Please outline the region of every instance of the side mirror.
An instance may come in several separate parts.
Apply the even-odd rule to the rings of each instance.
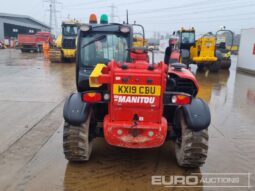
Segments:
[[[177,32],[173,31],[172,35],[175,35],[176,33]]]

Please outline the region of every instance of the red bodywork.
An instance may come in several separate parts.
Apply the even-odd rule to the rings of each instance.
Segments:
[[[137,50],[134,52],[135,51],[131,51],[130,56],[131,58],[134,62],[138,60],[139,61],[145,61],[149,62],[149,58],[147,53],[146,53],[142,50]]]
[[[178,50],[173,50],[170,57],[170,62],[173,63],[180,63],[180,51]]]
[[[48,42],[53,43],[53,39],[50,32],[38,32],[38,33],[31,35],[24,34],[20,34],[18,35],[18,39],[19,45],[21,48],[25,46],[28,47],[33,48],[37,48],[38,46],[43,44],[43,42]]]
[[[104,137],[109,144],[116,146],[130,148],[148,148],[159,147],[165,142],[168,126],[167,121],[163,116],[164,103],[163,102],[163,96],[166,89],[167,72],[193,80],[197,84],[196,80],[189,70],[181,69],[184,71],[176,71],[171,66],[168,70],[167,66],[162,62],[155,64],[153,70],[148,69],[149,64],[146,60],[147,56],[142,56],[140,52],[137,56],[133,53],[132,58],[134,59],[134,63],[125,63],[125,69],[118,63],[114,61],[110,62],[107,67],[106,72],[99,76],[98,82],[104,84],[108,84],[108,88],[110,92],[111,98],[108,105],[108,113],[104,119]]]
[[[154,70],[148,70],[147,54],[138,53],[136,56],[134,52],[131,58],[135,59],[134,63],[126,63],[127,69],[122,69],[120,65],[113,60],[108,66],[109,70],[108,74],[104,74],[99,77],[99,81],[104,84],[107,83],[109,87],[108,88],[111,93],[111,99],[108,106],[108,115],[105,116],[104,121],[104,135],[107,142],[112,145],[129,148],[147,148],[158,147],[164,143],[167,132],[167,121],[163,116],[163,94],[166,89],[166,83],[167,67],[163,62],[154,65]]]
[[[178,40],[176,39],[172,39],[170,40],[170,44],[171,44],[173,48],[172,52],[170,56],[170,64],[173,63],[177,63],[179,62],[180,64],[180,51],[178,47],[177,46]]]
[[[197,89],[198,92],[199,90],[199,85],[195,77],[191,72],[189,69],[183,68],[182,68],[181,72],[180,70],[176,70],[170,65],[168,70],[168,74],[174,74],[178,76],[179,78],[188,79],[194,82],[195,85]]]
[[[36,36],[36,40],[37,44],[43,44],[43,42],[48,42],[52,44],[53,43],[53,39],[51,33],[49,32],[38,32],[34,35]]]

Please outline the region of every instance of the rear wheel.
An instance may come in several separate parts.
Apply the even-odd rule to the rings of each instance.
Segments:
[[[42,49],[43,50],[41,45],[40,44],[37,48],[37,53],[42,53]]]
[[[203,72],[204,70],[204,65],[202,64],[198,64],[197,67],[198,72]]]
[[[221,62],[221,68],[224,69],[229,69],[231,66],[231,59],[227,59],[229,60],[225,60]]]
[[[211,63],[211,65],[209,67],[209,71],[215,73],[219,71],[221,66],[220,63],[220,61],[218,61]]]
[[[22,49],[21,50],[22,53],[28,52],[28,50]]]
[[[179,131],[180,129],[179,135],[180,135],[177,139],[175,145],[175,152],[178,165],[182,167],[195,168],[202,166],[204,164],[207,157],[208,145],[208,129],[206,129],[198,131],[193,131],[189,129],[187,124],[185,120],[184,112],[182,111],[178,111],[177,115],[179,124]]]
[[[64,126],[63,143],[63,147],[65,156],[67,160],[72,161],[88,161],[90,157],[92,149],[92,146],[93,142],[89,135],[90,135],[89,131],[91,114],[90,114],[86,122],[82,124],[79,126],[75,126],[71,125],[66,122],[65,122]]]

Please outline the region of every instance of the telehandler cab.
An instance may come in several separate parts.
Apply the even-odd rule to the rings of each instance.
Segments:
[[[185,64],[187,65],[192,64],[192,61],[190,57],[190,49],[194,44],[195,46],[195,38],[196,38],[195,34],[195,30],[194,28],[188,29],[181,28],[181,30],[177,31],[177,34],[174,33],[175,36],[176,34],[179,40],[178,41],[178,46],[180,50],[180,62]]]
[[[145,48],[140,48],[132,47],[133,39],[133,26],[128,24],[115,24],[81,24],[80,31],[78,37],[76,72],[77,93],[72,93],[66,101],[64,108],[64,123],[63,146],[66,159],[70,161],[88,161],[91,155],[94,140],[98,137],[104,137],[107,143],[114,146],[132,149],[139,149],[159,147],[168,140],[172,139],[175,143],[175,151],[178,164],[183,167],[200,167],[206,161],[208,146],[208,128],[210,124],[210,112],[206,103],[202,100],[196,97],[199,89],[198,84],[193,74],[183,65],[178,63],[167,66],[164,62],[154,63],[153,58],[151,63],[148,62],[148,50]]]

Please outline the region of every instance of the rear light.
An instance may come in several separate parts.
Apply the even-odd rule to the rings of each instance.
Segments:
[[[121,25],[120,30],[122,33],[126,33],[130,32],[130,28],[127,26],[122,26]]]
[[[90,103],[97,102],[101,102],[102,100],[102,94],[97,92],[85,92],[87,93],[83,93],[82,96],[82,101]]]
[[[103,97],[105,101],[109,101],[110,99],[110,94],[109,93],[105,93],[103,96]]]
[[[179,105],[183,105],[190,104],[191,102],[191,97],[189,95],[185,95],[182,94],[178,95],[173,95],[171,98],[171,102],[174,104]]]

